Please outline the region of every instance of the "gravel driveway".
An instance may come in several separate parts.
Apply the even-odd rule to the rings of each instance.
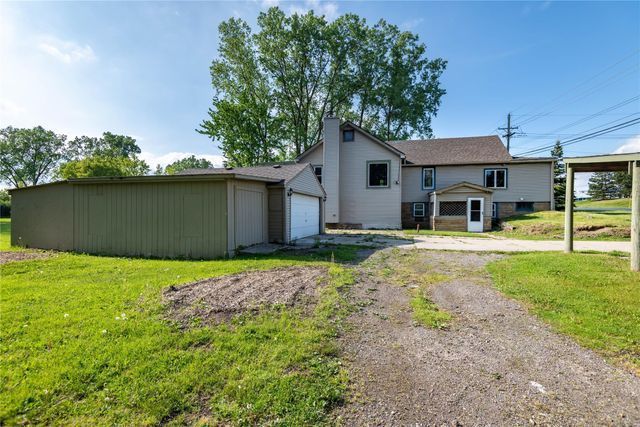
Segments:
[[[379,252],[362,265],[359,280],[352,293],[353,302],[362,308],[350,318],[350,328],[339,341],[353,379],[349,401],[335,411],[336,422],[351,425],[640,425],[640,379],[627,371],[611,366],[596,354],[579,346],[570,339],[555,333],[521,306],[493,289],[483,267],[486,262],[495,259],[497,255],[469,253],[385,250]],[[432,329],[413,323],[408,287],[392,283],[406,273],[407,264],[414,270],[444,274],[452,279],[433,286],[430,292],[431,300],[455,316],[451,326],[444,330]],[[409,263],[394,263],[396,258],[410,255],[416,258]]]

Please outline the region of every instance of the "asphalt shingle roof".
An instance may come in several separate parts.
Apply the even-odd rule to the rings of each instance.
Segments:
[[[297,163],[295,164],[286,164],[262,166],[227,168],[186,169],[178,174],[183,175],[232,174],[230,173],[265,178],[282,180],[285,184],[301,172],[304,168],[308,166],[308,163]]]
[[[443,138],[422,140],[390,141],[390,145],[404,153],[408,163],[420,165],[443,165],[485,163],[505,163],[511,161],[512,157],[500,139],[496,134],[490,136]]]

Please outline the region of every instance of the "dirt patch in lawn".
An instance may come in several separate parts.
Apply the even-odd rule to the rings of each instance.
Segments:
[[[295,306],[312,307],[317,299],[316,291],[326,281],[327,269],[323,267],[289,267],[259,271],[254,271],[208,279],[179,286],[171,286],[164,291],[163,296],[168,308],[169,317],[185,327],[199,323],[212,324],[227,321],[236,315],[248,312],[256,312],[262,308],[278,306]]]
[[[0,251],[0,265],[12,262],[39,259],[47,258],[51,256],[51,254],[46,252],[24,251]]]

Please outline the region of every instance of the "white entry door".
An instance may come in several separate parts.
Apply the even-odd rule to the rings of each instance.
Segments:
[[[320,201],[318,197],[304,195],[294,193],[291,197],[291,240],[295,240],[304,237],[319,234],[320,222]]]
[[[467,214],[468,232],[483,232],[484,208],[484,198],[468,198],[467,203]]]

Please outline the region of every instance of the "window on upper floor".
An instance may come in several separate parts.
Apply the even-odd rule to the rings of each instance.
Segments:
[[[503,168],[499,169],[484,169],[484,179],[485,187],[490,188],[507,188],[507,169]]]
[[[344,130],[343,131],[343,142],[350,142],[354,141],[354,135],[355,137],[354,130],[352,129],[346,129]]]
[[[422,189],[425,190],[434,189],[435,187],[435,168],[423,168],[422,171]]]
[[[389,172],[390,166],[389,161],[373,161],[371,162],[367,162],[367,187],[372,188],[378,188],[389,187]]]
[[[316,176],[319,182],[322,183],[322,167],[321,165],[317,165],[312,167]]]

